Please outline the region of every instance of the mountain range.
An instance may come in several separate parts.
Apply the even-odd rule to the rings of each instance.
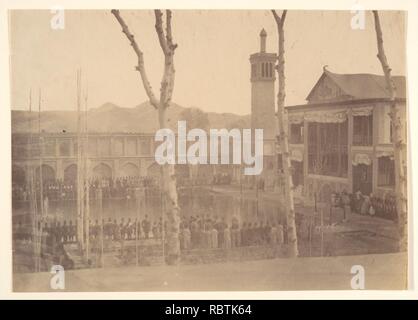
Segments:
[[[87,111],[87,124],[89,132],[155,133],[159,128],[158,115],[153,106],[148,102],[144,102],[132,108],[127,108],[118,106],[112,103],[106,103],[96,108],[92,108]],[[167,120],[169,128],[176,130],[177,126],[177,121],[186,119],[188,128],[199,127],[203,129],[210,128],[218,129],[223,128],[250,128],[250,115],[243,116],[230,113],[223,113],[205,112],[198,108],[188,108],[172,103],[168,109],[167,114]],[[77,132],[77,111],[42,111],[40,116],[41,122],[41,130],[44,132]],[[28,132],[30,127],[30,121],[31,119],[33,131],[38,128],[38,112],[12,110],[12,132],[17,133]],[[82,116],[84,122],[84,113]]]

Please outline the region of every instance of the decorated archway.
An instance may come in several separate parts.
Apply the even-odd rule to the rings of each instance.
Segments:
[[[188,164],[179,164],[175,165],[175,172],[177,177],[184,178],[188,178],[190,177],[190,173],[189,166]]]
[[[77,179],[77,166],[76,164],[72,164],[68,166],[67,166],[64,171],[64,181],[71,182],[75,182]]]
[[[43,183],[56,180],[55,179],[55,171],[51,166],[44,164],[42,166],[42,179]],[[39,180],[40,174],[40,168],[39,165],[36,169],[36,176],[37,180]]]
[[[160,165],[155,162],[154,161],[147,169],[147,176],[150,177],[158,178],[160,177],[161,167]]]
[[[109,165],[102,163],[101,163],[94,167],[93,172],[93,177],[102,178],[112,178],[112,169]]]
[[[20,185],[24,185],[25,183],[26,178],[25,177],[25,171],[22,167],[14,165],[12,167],[12,183],[15,184]]]
[[[120,168],[120,172],[119,176],[128,177],[132,177],[139,176],[139,167],[132,163],[126,163]]]
[[[326,183],[321,186],[318,199],[321,202],[330,203],[331,201],[332,194],[334,191],[328,183]]]

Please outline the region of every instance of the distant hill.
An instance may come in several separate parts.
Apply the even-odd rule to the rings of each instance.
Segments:
[[[146,133],[153,133],[159,128],[157,112],[149,102],[144,102],[133,108],[126,108],[120,107],[112,103],[107,103],[99,107],[90,109],[87,113],[88,130],[91,132],[123,132]],[[167,116],[168,120],[168,124],[171,129],[177,129],[177,121],[182,120],[186,120],[190,126],[194,127],[225,128],[250,128],[250,115],[242,116],[230,113],[221,113],[205,112],[197,108],[186,108],[174,103],[172,103],[168,110]],[[43,111],[41,114],[41,127],[43,131],[48,132],[77,132],[77,115],[75,111]],[[12,133],[29,132],[30,115],[28,111],[22,111],[12,110]],[[38,113],[34,112],[31,114],[33,130],[38,127]]]

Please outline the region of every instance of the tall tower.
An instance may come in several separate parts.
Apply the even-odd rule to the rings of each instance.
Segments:
[[[255,53],[250,56],[251,70],[251,125],[252,129],[259,128],[264,130],[264,141],[272,140],[274,142],[277,131],[277,122],[275,114],[275,66],[277,59],[277,55],[274,53],[266,53],[266,43],[267,33],[263,28],[260,33],[260,52]]]

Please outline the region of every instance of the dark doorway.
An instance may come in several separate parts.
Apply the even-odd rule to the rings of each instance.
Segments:
[[[359,164],[354,166],[353,167],[353,193],[357,192],[359,189],[363,195],[370,195],[371,192],[372,194],[372,165]]]
[[[292,181],[294,186],[296,187],[304,184],[303,167],[303,162],[299,161],[291,161],[292,169],[293,169],[292,176]]]

